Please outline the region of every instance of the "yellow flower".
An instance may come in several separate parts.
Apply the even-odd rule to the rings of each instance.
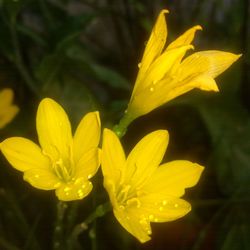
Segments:
[[[178,160],[163,164],[159,166],[167,147],[169,137],[167,130],[159,130],[151,133],[144,137],[134,148],[126,159],[123,149],[118,138],[115,133],[105,128],[104,133],[102,152],[102,169],[104,177],[104,185],[109,195],[115,216],[122,226],[142,243],[150,240],[151,229],[150,222],[162,222],[171,221],[181,217],[188,213],[191,209],[190,204],[184,200],[179,198],[184,194],[185,188],[194,186],[198,181],[203,170],[203,167],[195,163],[183,160]]]
[[[201,26],[195,26],[188,30],[174,41],[166,47],[167,32],[167,28],[164,14],[169,12],[166,10],[162,10],[151,33],[150,37],[146,46],[143,57],[139,65],[139,71],[126,114],[128,123],[139,116],[146,114],[163,104],[195,88],[207,91],[219,91],[214,79],[226,69],[241,56],[226,52],[214,50],[202,51],[194,53],[183,60],[185,53],[189,50],[194,48],[191,43],[197,30],[202,30]]]
[[[96,172],[100,164],[100,150],[98,146],[100,135],[100,121],[98,112],[91,112],[84,116],[80,122],[73,137],[72,138],[71,126],[66,113],[61,106],[51,99],[46,98],[41,101],[38,108],[36,121],[37,127],[37,131],[41,148],[30,140],[20,137],[14,137],[4,140],[1,144],[1,148],[2,152],[12,166],[18,170],[24,172],[24,179],[34,187],[45,190],[52,190],[56,189],[56,194],[58,199],[66,201],[72,200],[81,199],[88,195],[92,189],[92,184],[89,180]]]
[[[11,89],[7,88],[6,88],[0,91],[0,129],[4,127],[10,122],[11,122],[16,115],[18,113],[19,109],[17,106],[12,104],[13,100],[13,92]]]

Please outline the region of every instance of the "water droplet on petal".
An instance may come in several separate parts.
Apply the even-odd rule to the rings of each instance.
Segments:
[[[164,199],[162,203],[164,206],[167,205],[168,202],[165,200]]]
[[[37,174],[33,177],[37,178],[41,177]]]
[[[89,180],[92,176],[90,173],[88,176],[88,178]]]
[[[64,190],[64,192],[67,192],[71,189],[69,187],[65,187]]]
[[[152,215],[149,215],[149,220],[153,220],[154,219],[154,215],[150,214]]]
[[[163,211],[164,208],[162,206],[158,209],[161,211]]]
[[[77,192],[79,198],[83,197],[84,195],[82,190],[80,188]]]
[[[54,188],[58,188],[59,187],[61,183],[60,182],[56,182],[58,183],[54,184]]]
[[[154,86],[157,82],[157,80],[155,80],[151,83],[153,83]]]
[[[153,92],[154,90],[153,86],[152,88],[151,86],[150,91]]]
[[[138,66],[138,68],[141,68],[141,63],[139,63]]]
[[[177,204],[175,204],[174,207],[176,208],[180,205]]]
[[[158,222],[159,221],[157,217],[156,219],[155,217],[154,222]]]

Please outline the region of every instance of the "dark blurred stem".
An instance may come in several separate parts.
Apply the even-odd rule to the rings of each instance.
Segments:
[[[20,250],[22,249],[15,247],[17,246],[12,245],[12,243],[10,243],[4,239],[5,238],[0,237],[0,245],[1,249],[12,250]]]
[[[92,224],[98,218],[103,216],[108,212],[111,210],[111,206],[109,202],[107,202],[96,207],[95,211],[88,216],[86,220],[81,223],[76,225],[72,231],[72,232],[69,238],[69,250],[73,250],[74,248],[74,244],[76,244],[78,237],[78,236],[89,228],[89,224]],[[95,250],[96,245],[92,241],[92,246],[93,250]],[[96,236],[94,235],[91,236],[91,234],[92,232],[90,231],[90,237]]]
[[[47,6],[46,1],[47,0],[39,0],[39,4],[41,9],[43,13],[44,18],[46,21],[48,25],[49,26],[51,27],[52,26],[53,28],[54,24],[54,20]]]
[[[16,17],[12,19],[10,25],[10,31],[12,39],[13,49],[15,54],[14,61],[15,64],[20,74],[23,78],[25,82],[32,91],[33,92],[37,95],[39,95],[39,93],[36,87],[35,87],[36,85],[34,81],[30,75],[23,61],[23,60],[20,47],[19,42],[16,25]]]
[[[58,201],[57,206],[57,215],[54,227],[54,231],[53,246],[53,250],[60,250],[64,249],[65,246],[63,236],[64,238],[63,232],[64,234],[64,224],[63,226],[65,212],[67,207],[66,203],[62,202],[63,201]]]
[[[93,250],[97,250],[98,246],[97,239],[97,220],[95,219],[92,224],[93,224],[91,230],[89,232],[89,236],[91,240],[91,249]],[[92,198],[92,205],[93,209],[96,208],[96,190],[94,190]]]

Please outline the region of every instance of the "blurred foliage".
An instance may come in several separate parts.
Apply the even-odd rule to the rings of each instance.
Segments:
[[[214,249],[227,250],[250,249],[250,220],[249,216],[250,200],[250,100],[250,77],[249,73],[250,51],[249,45],[250,7],[249,0],[182,0],[176,1],[164,0],[0,0],[0,86],[14,88],[16,95],[16,101],[22,111],[12,123],[0,131],[1,139],[11,136],[26,136],[37,140],[35,129],[35,114],[38,102],[45,96],[52,97],[64,106],[74,125],[89,110],[101,110],[103,126],[111,126],[118,121],[125,109],[133,84],[144,45],[156,16],[163,7],[170,10],[167,20],[169,29],[169,39],[171,40],[192,25],[201,24],[205,30],[198,34],[195,43],[198,50],[217,49],[244,54],[240,62],[218,79],[221,90],[219,94],[194,91],[171,102],[165,106],[134,122],[129,129],[129,136],[124,137],[128,150],[143,136],[154,129],[166,129],[170,131],[171,139],[167,159],[175,159],[179,157],[201,163],[207,167],[200,184],[193,190],[188,191],[188,198],[193,206],[192,212],[182,220],[153,226],[153,240],[143,245],[136,242],[124,231],[111,214],[97,220],[88,231],[81,234],[71,249],[173,249],[183,250]],[[0,249],[15,250],[57,249],[51,245],[56,217],[55,198],[52,193],[35,190],[21,180],[21,174],[12,169],[1,155],[0,188]],[[64,220],[63,240],[69,242],[74,225],[84,220],[96,206],[107,199],[106,194],[102,192],[102,178],[100,174],[95,177],[94,192],[78,204],[69,203]],[[69,245],[65,244],[65,249],[70,249]]]

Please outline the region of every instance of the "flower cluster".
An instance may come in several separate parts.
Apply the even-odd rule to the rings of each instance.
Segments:
[[[114,215],[124,228],[141,242],[145,242],[150,239],[151,231],[151,222],[162,222],[171,221],[186,215],[191,209],[191,205],[181,198],[184,194],[186,188],[196,185],[204,168],[198,164],[184,160],[178,160],[167,163],[161,164],[164,155],[169,141],[169,136],[167,130],[158,130],[150,133],[141,139],[126,157],[118,136],[112,130],[104,129],[101,149],[99,145],[101,133],[101,124],[98,112],[90,112],[82,118],[73,136],[70,123],[66,113],[60,105],[50,98],[45,98],[39,104],[36,121],[37,132],[40,146],[30,140],[20,137],[14,137],[6,139],[0,143],[1,150],[5,157],[14,168],[24,173],[24,179],[34,187],[45,190],[54,190],[59,200],[68,201],[83,199],[92,191],[92,184],[90,180],[101,166],[104,179],[104,186],[108,193],[113,209]],[[231,53],[219,51],[203,51],[195,53],[183,59],[187,50],[193,49],[192,42],[196,31],[202,29],[199,25],[188,30],[166,47],[167,30],[165,18],[167,11],[163,10],[159,15],[148,42],[141,62],[139,66],[139,71],[125,117],[130,122],[137,117],[148,113],[154,109],[170,100],[195,88],[210,91],[219,91],[214,79],[240,57]],[[8,123],[17,112],[18,108],[12,105],[12,91],[5,90],[0,93],[0,108],[1,112],[0,127]]]

